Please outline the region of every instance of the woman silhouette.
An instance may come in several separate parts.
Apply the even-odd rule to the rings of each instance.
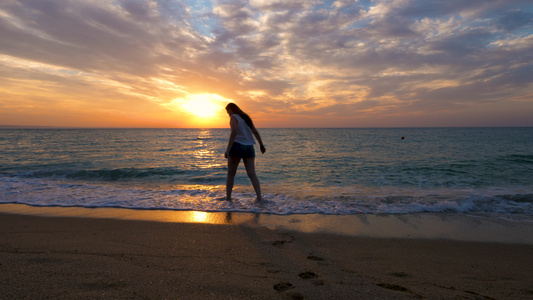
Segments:
[[[226,110],[230,117],[230,122],[231,132],[225,156],[228,160],[228,170],[226,188],[226,200],[231,201],[231,196],[236,172],[241,159],[243,160],[247,174],[251,181],[257,197],[257,201],[262,201],[261,189],[259,181],[255,171],[255,156],[254,143],[255,145],[254,135],[258,142],[259,142],[261,153],[265,153],[266,150],[259,133],[255,127],[250,117],[245,113],[234,103],[230,103],[226,106]]]

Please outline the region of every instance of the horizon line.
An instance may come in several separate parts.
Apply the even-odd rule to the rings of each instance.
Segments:
[[[225,127],[108,127],[86,126],[58,126],[36,125],[0,125],[0,129],[197,129],[230,129]],[[392,128],[531,128],[533,125],[520,126],[516,125],[508,126],[506,126],[395,126],[363,126],[345,127],[341,126],[337,127],[334,126],[330,127],[257,127],[260,129],[357,129]]]

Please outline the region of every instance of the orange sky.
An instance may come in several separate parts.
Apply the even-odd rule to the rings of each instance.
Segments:
[[[45,0],[22,1],[4,0],[0,5],[0,125],[66,126],[71,127],[228,127],[228,118],[223,107],[229,102],[235,102],[251,115],[258,127],[369,127],[466,126],[533,126],[533,4],[522,1],[432,1],[418,0],[334,1],[228,0],[138,1]]]

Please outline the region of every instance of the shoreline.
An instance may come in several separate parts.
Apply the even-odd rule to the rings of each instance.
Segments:
[[[256,223],[246,215],[236,214],[227,222],[216,218],[209,222],[202,212],[196,220],[170,219],[166,221],[143,220],[138,212],[125,210],[36,208],[0,205],[0,288],[5,299],[129,299],[133,298],[162,299],[465,299],[529,299],[533,297],[533,262],[531,256],[533,245],[492,242],[460,241],[442,238],[390,238],[327,232],[322,224],[331,219],[314,216],[259,216]],[[383,233],[390,223],[377,221],[367,217],[368,225]],[[409,216],[411,227],[427,224],[427,220]],[[338,221],[327,228],[346,227],[347,218],[332,218]],[[487,223],[468,223],[473,227],[484,227]],[[160,216],[177,215],[165,213],[160,211]]]
[[[485,217],[455,214],[438,213],[333,215],[307,214],[281,215],[234,212],[214,212],[159,210],[143,210],[120,208],[47,207],[33,206],[22,204],[0,204],[0,214],[11,214],[50,217],[67,217],[98,219],[110,219],[136,221],[145,221],[169,223],[197,223],[217,225],[246,225],[261,226],[273,230],[295,231],[305,233],[323,233],[356,237],[375,238],[449,240],[471,242],[482,242],[533,245],[533,222],[508,220]]]

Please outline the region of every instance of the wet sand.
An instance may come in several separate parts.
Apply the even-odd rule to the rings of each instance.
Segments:
[[[0,218],[0,290],[2,299],[41,299],[45,298],[64,299],[132,298],[165,299],[415,299],[419,298],[440,299],[533,299],[533,244],[526,242],[498,242],[455,240],[444,238],[384,238],[377,235],[361,236],[327,230],[303,230],[306,221],[292,218],[283,224],[274,222],[277,217],[267,216],[264,221],[245,214],[211,214],[202,213],[190,214],[189,219],[163,220],[144,219],[129,210],[109,211],[55,209],[56,213],[43,214],[42,210],[17,206],[4,206]],[[512,231],[530,230],[526,223],[525,227],[515,226]],[[479,221],[470,227],[484,228],[483,222]],[[314,220],[315,228],[324,228],[323,223]],[[414,218],[407,224],[416,224],[421,221]],[[297,231],[291,224],[301,228]]]

